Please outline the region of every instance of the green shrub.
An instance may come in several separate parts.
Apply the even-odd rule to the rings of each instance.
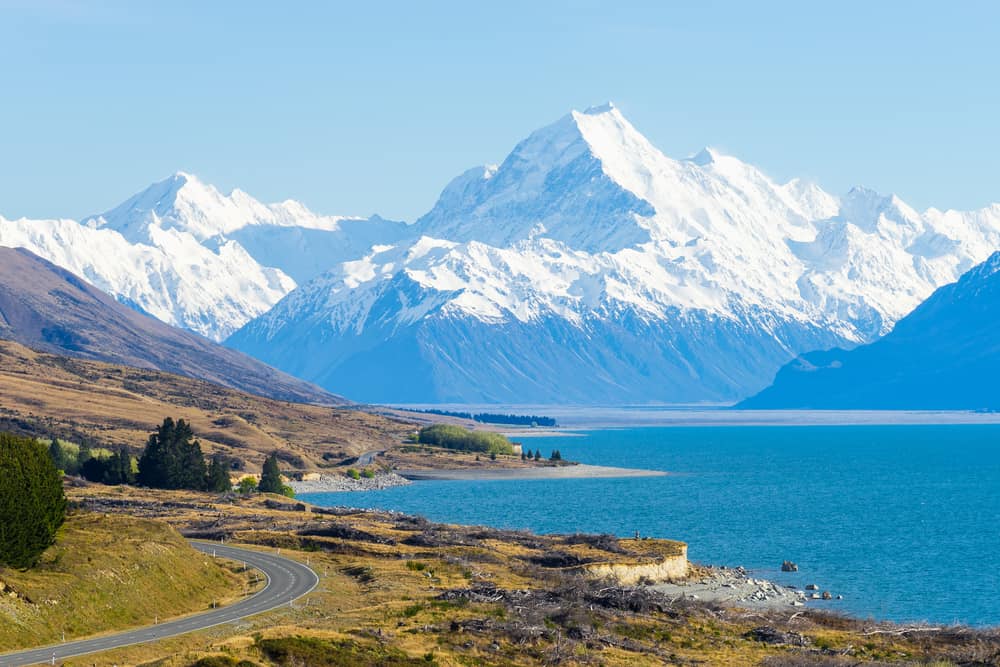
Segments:
[[[362,476],[368,479],[371,479],[375,477],[375,471],[370,468],[365,468],[361,474],[362,474]]]
[[[449,449],[461,451],[478,452],[489,454],[513,454],[513,448],[510,442],[505,436],[496,433],[473,431],[454,425],[442,424],[437,424],[420,429],[418,437],[419,442]]]
[[[241,495],[248,495],[257,491],[257,480],[253,477],[247,476],[240,479],[236,489]]]
[[[377,665],[381,667],[390,667],[433,664],[433,658],[428,662],[425,657],[411,658],[400,650],[385,646],[361,644],[352,640],[334,640],[297,636],[292,637],[265,639],[259,640],[256,645],[261,654],[279,666],[306,665],[313,667],[354,667],[358,665]]]
[[[0,433],[0,563],[23,568],[33,565],[41,553],[54,542],[56,531],[64,521],[67,503],[63,491],[62,480],[45,446],[32,439],[20,437],[7,433]]]
[[[193,663],[189,667],[258,667],[255,663],[245,660],[238,661],[234,658],[230,656],[220,655],[213,655],[204,657]]]
[[[360,479],[360,475],[359,471],[353,468],[349,468],[346,472],[346,475],[352,479],[356,480]]]

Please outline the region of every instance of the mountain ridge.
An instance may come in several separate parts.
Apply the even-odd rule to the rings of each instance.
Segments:
[[[505,358],[484,356],[467,375],[489,384],[489,368],[504,367],[512,376],[507,398],[519,398],[514,376],[530,366],[569,366],[554,360],[561,355],[589,357],[588,335],[620,359],[628,356],[617,348],[639,332],[622,330],[613,319],[625,315],[648,335],[662,337],[662,348],[649,353],[680,373],[656,384],[637,359],[625,364],[624,376],[588,387],[598,401],[613,401],[638,392],[654,401],[679,392],[685,400],[733,401],[762,389],[783,363],[812,348],[853,347],[881,336],[939,286],[953,281],[1000,245],[1000,205],[970,212],[913,209],[899,198],[858,187],[839,198],[804,180],[777,183],[756,167],[710,147],[681,160],[663,155],[611,103],[567,114],[523,139],[500,163],[472,168],[449,182],[432,208],[412,225],[382,220],[315,215],[295,201],[264,205],[238,189],[226,195],[183,171],[146,189],[117,207],[83,221],[0,221],[0,244],[26,247],[81,276],[132,307],[318,379],[342,393],[336,368],[346,361],[343,349],[372,356],[395,335],[408,336],[430,371],[444,378],[448,340],[437,346],[431,335],[446,335],[448,322],[517,330],[549,323],[576,341],[577,350],[560,350],[552,336],[525,334],[532,347],[507,350]],[[682,355],[703,358],[697,340],[672,339],[671,331],[720,331],[733,347],[707,369],[683,362]],[[749,375],[727,373],[724,364],[744,365],[736,350],[763,360]],[[298,349],[314,348],[312,358],[295,358]],[[550,387],[547,400],[559,401],[560,391]]]
[[[918,213],[897,198],[858,188],[839,199],[797,179],[777,184],[756,168],[712,149],[682,161],[664,156],[611,105],[568,114],[519,142],[499,165],[469,169],[446,186],[434,207],[414,224],[414,240],[381,246],[314,279],[228,338],[226,343],[328,386],[372,400],[398,400],[396,388],[378,393],[358,378],[375,373],[379,354],[397,360],[398,349],[409,349],[414,358],[408,371],[395,360],[394,367],[414,377],[433,376],[429,384],[465,387],[460,397],[432,390],[407,400],[454,400],[465,395],[499,402],[524,400],[526,390],[539,402],[560,402],[568,393],[557,385],[577,384],[574,394],[598,402],[625,400],[734,400],[762,389],[782,363],[809,349],[854,346],[884,334],[936,287],[949,281],[1000,245],[1000,216]],[[653,336],[660,346],[646,352],[672,374],[655,382],[641,360],[623,361],[633,340]],[[564,368],[541,396],[528,389],[527,368]],[[481,358],[471,355],[458,378],[452,370],[463,335],[477,339]],[[499,374],[511,373],[507,390],[482,395]],[[747,374],[729,372],[725,366],[746,367],[742,356],[760,357],[761,362]],[[721,362],[691,363],[712,348],[722,356]],[[596,361],[600,356],[622,373],[609,379]],[[525,343],[521,347],[500,339],[515,330]],[[572,359],[583,360],[576,373],[568,373]],[[493,337],[468,332],[493,327]],[[632,322],[632,331],[618,326],[617,320]],[[554,339],[573,340],[569,350]]]
[[[164,371],[195,378],[281,400],[338,405],[347,401],[308,383],[289,376],[245,355],[188,332],[175,328],[128,308],[73,274],[23,249],[0,248],[0,337],[41,351],[91,360]]]
[[[996,252],[952,284],[941,287],[911,313],[898,322],[892,332],[872,343],[849,351],[835,349],[804,354],[780,369],[772,385],[737,406],[748,409],[790,408],[805,409],[1000,409],[1000,397],[992,384],[1000,369],[1000,252]]]

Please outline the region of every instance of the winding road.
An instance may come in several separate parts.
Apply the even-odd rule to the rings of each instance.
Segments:
[[[17,667],[44,663],[53,664],[66,658],[159,640],[232,622],[286,605],[312,591],[320,583],[316,573],[304,564],[272,554],[260,552],[215,543],[192,541],[191,545],[200,551],[246,564],[264,573],[267,579],[267,585],[254,595],[236,603],[200,614],[165,621],[158,624],[118,633],[71,641],[12,653],[0,654],[0,667]]]

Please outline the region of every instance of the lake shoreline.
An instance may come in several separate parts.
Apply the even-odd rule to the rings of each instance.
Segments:
[[[670,474],[662,471],[582,464],[571,465],[507,468],[475,468],[453,469],[436,468],[384,471],[376,473],[374,477],[354,479],[342,474],[322,474],[319,479],[304,481],[289,481],[290,485],[296,494],[331,493],[369,491],[375,491],[407,485],[420,481],[491,481],[514,480],[592,479],[660,477]]]

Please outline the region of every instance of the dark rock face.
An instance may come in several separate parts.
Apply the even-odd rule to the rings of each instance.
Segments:
[[[315,386],[285,374],[243,354],[214,343],[197,335],[170,326],[127,307],[68,272],[23,249],[0,248],[0,337],[44,352],[174,373],[281,400],[335,404],[346,401]]]

